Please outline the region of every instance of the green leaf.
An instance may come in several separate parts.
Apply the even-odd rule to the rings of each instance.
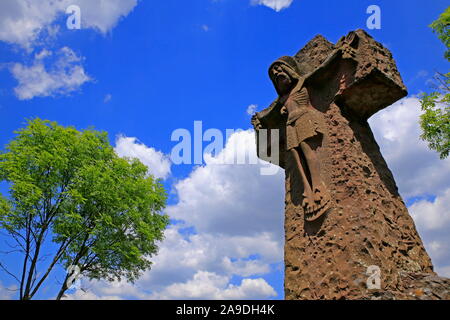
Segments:
[[[16,131],[16,136],[0,154],[0,180],[8,182],[10,186],[8,200],[0,195],[0,227],[11,234],[30,231],[34,234],[39,234],[43,231],[50,230],[53,243],[57,245],[69,243],[58,261],[67,267],[75,264],[80,266],[84,275],[91,278],[111,280],[122,279],[133,281],[143,272],[151,267],[150,259],[158,250],[156,243],[163,239],[163,233],[169,222],[168,217],[161,213],[166,204],[167,195],[162,185],[147,172],[147,167],[138,160],[123,159],[118,156],[110,144],[107,133],[90,129],[79,131],[72,127],[63,127],[54,122],[38,119],[28,120],[26,127]]]

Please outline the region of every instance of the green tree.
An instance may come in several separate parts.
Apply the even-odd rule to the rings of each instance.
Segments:
[[[439,39],[443,42],[447,49],[445,53],[445,58],[450,61],[450,35],[449,31],[450,27],[450,7],[448,7],[440,16],[437,20],[433,22],[430,26],[433,30],[438,36]]]
[[[0,181],[6,181],[10,186],[9,197],[0,196],[0,228],[6,231],[7,236],[15,241],[15,247],[21,256],[20,274],[8,273],[18,280],[20,299],[27,300],[32,299],[45,282],[56,265],[61,265],[66,271],[76,265],[82,276],[92,279],[120,280],[135,281],[143,272],[151,267],[150,258],[158,251],[157,242],[163,239],[163,232],[168,224],[168,217],[160,212],[165,206],[167,197],[163,186],[148,173],[148,168],[136,159],[125,159],[118,157],[110,144],[106,133],[93,130],[79,131],[72,127],[63,127],[54,122],[35,119],[28,122],[26,127],[16,131],[17,135],[0,154]],[[71,272],[68,271],[56,299],[61,299],[70,285]],[[7,271],[6,266],[0,264],[3,270]]]
[[[450,73],[437,73],[434,78],[434,91],[430,93],[424,93],[421,100],[421,104],[423,113],[420,118],[420,123],[422,131],[421,139],[428,142],[430,148],[438,152],[442,160],[450,154]],[[448,7],[442,15],[436,20],[430,26],[447,48],[445,54],[445,58],[450,62],[450,7]]]

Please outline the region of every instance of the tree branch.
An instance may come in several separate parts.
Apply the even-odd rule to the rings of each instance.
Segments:
[[[4,270],[6,273],[12,277],[20,284],[20,280],[12,273],[0,262],[0,268]]]

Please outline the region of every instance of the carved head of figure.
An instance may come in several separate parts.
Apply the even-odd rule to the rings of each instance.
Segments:
[[[299,73],[298,67],[297,63],[293,57],[288,56],[284,56],[275,61],[269,68],[269,76],[273,83],[277,92],[280,96],[284,95],[290,92],[295,86],[301,77]]]

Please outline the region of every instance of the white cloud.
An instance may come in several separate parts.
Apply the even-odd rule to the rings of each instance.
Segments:
[[[55,27],[54,23],[61,15],[65,15],[66,8],[71,5],[78,5],[81,10],[81,28],[92,28],[102,33],[106,33],[113,29],[122,18],[127,16],[134,8],[137,4],[139,0],[60,0],[56,1],[52,0],[2,0],[0,3],[0,40],[19,45],[25,48],[29,49],[38,42],[40,36],[55,36],[60,28]]]
[[[52,52],[46,49],[44,49],[40,52],[35,54],[35,60],[39,61],[42,60],[43,60],[48,57],[52,56]]]
[[[152,271],[146,275],[145,280],[153,283],[154,288],[164,287],[173,281],[178,282],[191,277],[199,270],[205,270],[226,275],[236,275],[244,277],[266,274],[270,271],[269,264],[281,261],[283,255],[282,242],[269,232],[252,236],[233,236],[217,235],[209,233],[201,233],[187,236],[180,233],[180,227],[171,227],[166,231],[164,240],[157,255],[153,259],[154,265]],[[247,258],[255,254],[260,258],[252,260]]]
[[[28,100],[37,97],[44,97],[62,95],[67,95],[77,90],[85,83],[92,80],[86,73],[81,63],[83,59],[75,54],[69,47],[64,47],[55,53],[56,58],[51,67],[46,67],[45,60],[52,56],[52,52],[45,49],[36,54],[32,66],[27,66],[20,63],[14,63],[10,68],[12,75],[18,82],[18,86],[14,89],[15,93],[20,100]]]
[[[230,278],[226,276],[221,276],[211,272],[200,271],[195,274],[193,278],[184,283],[176,283],[167,287],[160,293],[152,296],[156,299],[202,299],[219,300],[254,299],[272,297],[277,295],[274,289],[263,279],[245,279],[238,285],[229,284]]]
[[[450,278],[450,265],[448,265],[444,267],[439,267],[435,270],[440,276]]]
[[[268,7],[278,12],[284,9],[289,7],[292,4],[293,0],[252,0],[252,4],[255,5],[263,5]]]
[[[159,252],[152,260],[154,264],[151,270],[144,273],[142,277],[134,284],[123,282],[108,283],[104,281],[83,282],[82,288],[87,289],[86,293],[80,290],[68,296],[68,299],[124,299],[129,298],[148,299],[265,299],[277,296],[274,290],[263,278],[251,279],[243,279],[239,287],[230,283],[233,275],[244,277],[263,275],[271,272],[269,264],[273,262],[281,262],[283,252],[280,242],[265,235],[257,237],[216,237],[211,234],[199,234],[186,237],[181,234],[179,228],[171,226],[166,232],[166,239],[161,243]],[[251,260],[245,259],[255,253],[262,257],[258,260]]]
[[[405,98],[377,114],[369,121],[382,153],[386,160],[396,179],[401,195],[406,198],[422,195],[435,195],[450,187],[450,157],[445,160],[440,160],[437,153],[428,149],[427,143],[420,139],[421,130],[419,124],[419,117],[421,113],[420,100],[414,97]]]
[[[36,41],[38,34],[50,26],[50,25],[56,18],[57,12],[62,10],[62,3],[60,2],[24,0],[4,0],[0,2],[0,40],[20,45],[24,47],[29,47],[32,42]]]
[[[258,106],[254,104],[252,104],[247,107],[247,111],[246,111],[248,115],[253,115],[257,109]]]
[[[122,18],[126,17],[134,8],[138,4],[138,0],[39,0],[1,0],[0,5],[0,40],[11,44],[18,45],[25,49],[27,53],[32,53],[35,48],[48,46],[49,42],[53,41],[66,26],[65,21],[69,16],[65,11],[70,5],[80,6],[81,16],[81,28],[90,28],[104,34],[112,30]],[[55,54],[46,49],[35,55],[33,64],[29,66],[22,63],[13,63],[10,69],[13,75],[19,82],[19,86],[15,88],[15,92],[19,99],[26,100],[36,97],[45,97],[59,95],[65,95],[78,89],[84,83],[91,80],[80,63],[81,59],[70,49],[65,47],[56,52],[57,57],[56,62],[44,64],[44,60]],[[61,19],[64,23],[60,24]]]
[[[239,275],[243,277],[246,277],[254,275],[261,275],[269,273],[270,269],[269,265],[265,263],[260,260],[248,260],[250,261],[239,260],[234,262],[228,257],[224,257],[222,261],[224,268],[228,273],[233,274]]]
[[[118,136],[116,140],[116,145],[115,150],[120,157],[137,158],[144,164],[148,167],[149,173],[158,178],[166,179],[170,173],[171,167],[171,163],[169,158],[161,152],[147,146],[139,142],[137,138],[132,137]]]
[[[193,277],[185,282],[171,284],[164,288],[161,292],[147,293],[142,289],[127,283],[106,284],[97,282],[95,292],[78,290],[71,294],[66,295],[65,300],[120,300],[126,297],[133,297],[144,300],[166,300],[189,299],[224,300],[243,300],[266,299],[269,297],[277,297],[276,291],[262,278],[252,279],[243,279],[239,285],[230,284],[231,277],[227,276],[222,276],[212,272],[198,271]]]
[[[257,279],[243,279],[240,286],[233,285],[229,285],[228,288],[218,294],[217,298],[220,299],[232,300],[236,300],[259,299],[267,299],[267,297],[276,297],[278,293],[263,279],[259,278]]]
[[[205,160],[209,165],[198,167],[185,179],[179,182],[174,186],[179,198],[179,204],[167,208],[168,214],[173,218],[185,221],[188,226],[195,226],[198,232],[211,232],[216,234],[237,235],[253,235],[270,230],[280,237],[283,231],[282,217],[284,212],[284,171],[279,170],[277,175],[263,177],[260,173],[261,165],[224,165],[225,159],[235,156],[242,158],[247,152],[252,160],[256,158],[256,147],[254,131],[250,130],[232,134],[225,148],[217,157],[205,156]]]
[[[95,1],[89,0],[68,0],[68,3],[77,5],[81,8],[82,18],[82,28],[93,28],[103,33],[106,33],[113,29],[121,19],[125,17],[135,8],[138,3],[138,0],[99,0]]]
[[[123,283],[113,285],[102,282],[93,286],[94,292],[100,296],[130,296],[142,299],[169,299],[194,298],[225,299],[230,293],[229,289],[233,288],[229,282],[233,276],[247,277],[262,276],[272,271],[270,264],[282,262],[283,252],[281,240],[268,233],[255,236],[218,236],[214,234],[206,233],[190,235],[182,235],[181,227],[171,226],[165,233],[165,240],[161,243],[159,252],[152,260],[154,264],[151,270],[145,273],[135,285]],[[251,291],[247,289],[245,299],[269,298],[273,295],[266,294],[268,284]],[[207,287],[199,286],[199,270],[212,275],[213,279],[222,279],[223,283],[213,282]],[[193,286],[189,294],[183,296],[182,292]],[[258,256],[258,259],[248,259],[252,256]],[[210,295],[212,289],[214,294]]]
[[[216,157],[211,157],[209,164],[195,168],[188,177],[175,185],[174,189],[178,197],[178,203],[167,208],[166,212],[174,219],[183,220],[165,230],[165,240],[161,242],[159,252],[152,259],[153,265],[151,270],[145,273],[135,284],[121,283],[91,282],[87,286],[90,298],[113,299],[131,297],[141,299],[266,299],[276,297],[276,292],[263,277],[274,271],[274,265],[281,265],[283,257],[284,184],[284,176],[282,170],[276,176],[260,176],[260,165],[220,165],[221,159],[234,152],[237,145],[239,153],[256,152],[254,131],[242,131],[232,135],[223,151]],[[85,295],[80,291],[69,297],[81,300]],[[136,145],[134,138],[125,138],[126,145]],[[242,279],[238,285],[230,281],[236,276]]]
[[[428,252],[439,275],[444,276],[450,276],[450,195],[450,187],[438,195],[434,201],[422,200],[415,203],[408,208],[417,226],[418,231],[422,238],[427,251]]]
[[[419,201],[413,204],[409,209],[415,221],[423,228],[427,230],[433,230],[445,228],[449,229],[450,225],[450,187],[442,195],[437,197],[434,202],[430,202],[426,200]]]

